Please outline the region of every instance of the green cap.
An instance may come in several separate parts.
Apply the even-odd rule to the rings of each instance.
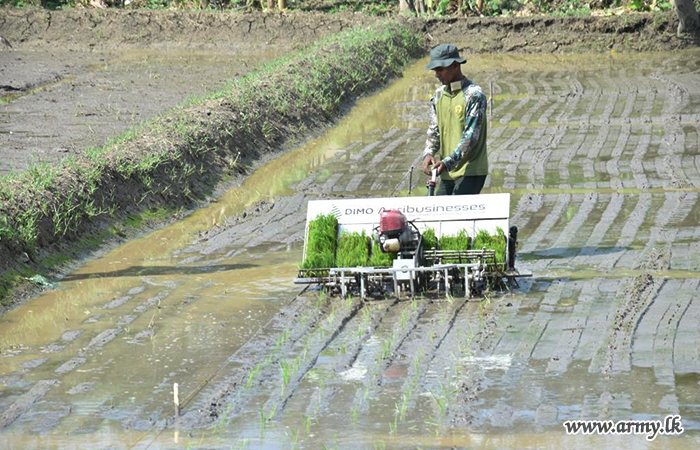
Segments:
[[[438,67],[448,67],[454,62],[461,64],[465,63],[466,59],[460,57],[458,49],[454,45],[448,44],[440,44],[432,49],[430,53],[430,63],[425,67],[428,69],[434,69]]]

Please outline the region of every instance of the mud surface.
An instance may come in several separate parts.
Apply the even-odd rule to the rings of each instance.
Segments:
[[[489,138],[491,171],[484,193],[511,192],[511,222],[520,228],[519,269],[534,273],[514,291],[480,300],[428,298],[412,302],[326,299],[315,291],[301,292],[291,284],[300,257],[307,199],[318,198],[406,195],[408,170],[423,149],[427,106],[435,82],[420,61],[386,90],[362,101],[329,133],[255,171],[242,185],[181,222],[119,247],[67,276],[56,289],[6,314],[0,321],[1,427],[9,448],[42,447],[46,441],[57,447],[194,448],[404,448],[418,445],[424,448],[695,448],[700,442],[700,330],[700,231],[700,162],[696,153],[700,143],[700,52],[689,51],[673,54],[473,57],[466,67],[467,75],[494,93]],[[685,431],[681,437],[658,436],[651,444],[644,436],[566,436],[561,423],[570,419],[661,420],[668,414],[681,414]],[[180,416],[174,414],[173,383],[179,383]],[[423,195],[423,178],[414,176],[414,195]]]
[[[34,13],[29,10],[0,10],[0,34],[12,44],[0,50],[0,141],[2,158],[0,175],[27,168],[33,164],[53,163],[65,157],[83,153],[84,149],[103,145],[109,140],[147,120],[194,97],[216,91],[228,81],[245,75],[272,59],[293,53],[317,39],[342,30],[354,24],[373,21],[362,16],[327,16],[299,14],[292,18],[280,15],[174,14],[79,11]]]

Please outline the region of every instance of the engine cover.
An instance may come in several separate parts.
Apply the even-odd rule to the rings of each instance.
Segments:
[[[398,210],[384,210],[380,212],[380,234],[390,238],[398,238],[408,227],[408,221],[402,212]]]

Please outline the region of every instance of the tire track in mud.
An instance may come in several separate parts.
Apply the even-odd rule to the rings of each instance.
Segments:
[[[671,386],[675,385],[674,371],[675,367],[675,342],[680,323],[687,311],[693,299],[697,295],[700,279],[687,279],[685,280],[670,280],[665,283],[658,295],[660,301],[653,303],[648,309],[640,321],[635,334],[632,349],[632,363],[636,366],[653,368],[658,383]]]
[[[670,263],[670,247],[678,233],[678,227],[673,226],[682,221],[690,212],[698,199],[698,194],[693,192],[689,193],[683,192],[671,192],[664,195],[664,202],[658,211],[653,225],[649,229],[648,236],[636,234],[635,240],[645,242],[642,252],[624,252],[617,257],[614,266],[641,268],[651,262],[653,268],[664,270],[668,268]]]
[[[600,219],[595,226],[592,232],[579,252],[578,256],[583,257],[593,255],[602,243],[611,226],[616,222],[625,201],[625,196],[617,193],[613,193]]]
[[[652,208],[652,194],[640,194],[637,196],[637,202],[634,209],[626,221],[619,233],[619,237],[611,250],[613,252],[625,252],[627,247],[634,241],[638,231],[645,219],[648,211]],[[588,257],[586,261],[589,265],[599,267],[602,269],[611,269],[616,265],[621,256],[610,252],[596,249]],[[616,233],[617,230],[608,230],[608,233]]]
[[[397,306],[399,301],[395,299],[386,305],[366,305],[362,311],[362,318],[358,318],[352,326],[346,326],[342,333],[334,343],[331,353],[337,355],[334,360],[318,363],[314,368],[318,375],[319,383],[312,381],[307,376],[291,401],[295,404],[289,407],[297,411],[304,411],[304,415],[315,420],[320,416],[330,411],[331,402],[340,392],[344,379],[354,380],[360,378],[367,369],[361,362],[357,363],[361,353],[372,338],[374,340],[379,329]]]
[[[526,224],[532,217],[536,213],[544,206],[544,194],[537,194],[527,193],[520,197],[516,206],[515,211],[511,216],[511,222],[519,227],[520,231],[526,228]]]
[[[569,365],[573,360],[583,336],[584,332],[589,325],[590,318],[599,290],[597,283],[588,282],[583,284],[580,294],[564,326],[559,330],[560,336],[560,344],[553,349],[547,365],[546,372],[551,373],[564,374],[567,370]]]
[[[673,343],[673,349],[674,369],[676,373],[681,374],[695,373],[700,371],[700,333],[697,326],[700,321],[700,301],[695,293],[691,298],[686,309],[681,317],[679,318]]]
[[[557,310],[557,304],[562,296],[563,291],[567,287],[565,283],[559,282],[554,282],[550,286],[538,306],[538,310],[532,317],[527,328],[512,353],[514,358],[525,361],[535,357],[535,351],[539,345],[544,345],[543,337],[547,331],[550,324],[551,314]]]
[[[595,354],[591,360],[588,372],[595,373],[629,372],[631,368],[631,354],[635,331],[649,308],[655,301],[666,280],[655,278],[648,274],[644,274],[627,280],[616,294],[616,308],[613,314],[609,315],[605,333]]]

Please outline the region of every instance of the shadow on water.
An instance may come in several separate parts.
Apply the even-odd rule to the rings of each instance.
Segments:
[[[65,277],[64,281],[72,281],[88,279],[114,277],[148,276],[169,275],[191,275],[253,268],[258,266],[254,264],[221,264],[219,265],[197,266],[184,267],[178,266],[132,266],[126,269],[119,270],[108,272],[82,273],[71,274]]]

